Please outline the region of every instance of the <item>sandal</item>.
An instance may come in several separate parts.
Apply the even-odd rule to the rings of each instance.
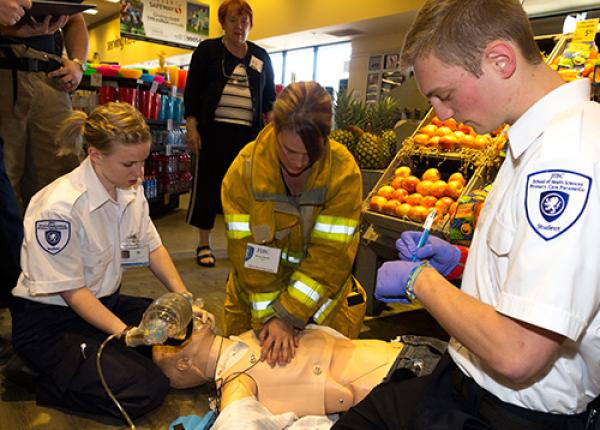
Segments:
[[[216,261],[215,257],[210,246],[206,245],[207,246],[199,246],[196,250],[197,256],[196,260],[198,265],[205,267],[215,267]]]

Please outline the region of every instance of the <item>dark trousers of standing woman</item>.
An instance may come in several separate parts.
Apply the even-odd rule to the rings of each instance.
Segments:
[[[342,416],[331,429],[337,430],[468,430],[584,430],[587,413],[571,416],[537,412],[506,403],[482,388],[460,371],[447,352],[442,358],[434,371],[430,375],[380,384],[362,401]]]
[[[200,131],[202,147],[196,160],[194,180],[187,217],[187,223],[204,230],[213,230],[216,215],[223,213],[220,194],[222,181],[229,167],[241,149],[256,137],[251,127],[214,121],[212,126]]]
[[[38,404],[82,413],[122,418],[120,412],[104,390],[97,371],[96,354],[101,344],[108,336],[81,319],[70,307],[43,304],[14,297],[12,308],[14,348],[41,373],[36,382],[36,399]],[[101,367],[108,385],[127,413],[134,419],[160,406],[169,390],[169,380],[152,361],[150,347],[129,348],[115,338],[105,345],[101,359]],[[150,303],[150,299],[124,296],[117,293],[99,300],[128,325],[138,325],[143,313]]]
[[[0,138],[0,238],[0,306],[8,306],[12,297],[11,291],[14,287],[20,273],[20,249],[23,238],[23,227],[19,208],[14,191],[6,174],[3,153],[3,140]]]

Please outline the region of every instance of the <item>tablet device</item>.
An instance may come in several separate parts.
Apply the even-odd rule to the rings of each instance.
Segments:
[[[26,15],[33,18],[37,21],[43,20],[46,16],[50,15],[56,18],[62,15],[72,15],[88,9],[96,8],[96,5],[72,3],[73,2],[56,1],[34,0],[30,9],[26,11]]]

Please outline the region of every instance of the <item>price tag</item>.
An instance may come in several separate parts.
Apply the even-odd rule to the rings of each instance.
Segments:
[[[150,91],[152,94],[156,93],[159,85],[157,81],[153,81],[151,85]]]
[[[575,31],[572,38],[572,42],[593,42],[595,37],[598,26],[600,19],[596,18],[577,22]]]
[[[95,73],[90,75],[90,85],[93,87],[102,87],[102,75],[99,73]]]

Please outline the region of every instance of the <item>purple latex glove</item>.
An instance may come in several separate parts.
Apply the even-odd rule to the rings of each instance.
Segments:
[[[419,261],[415,262],[398,260],[396,261],[390,261],[386,262],[379,268],[377,278],[374,296],[378,299],[384,302],[399,302],[407,304],[411,302],[406,293],[406,289],[411,273],[423,263]]]
[[[400,259],[411,261],[414,255],[419,260],[429,259],[429,263],[441,274],[445,277],[453,270],[460,261],[461,257],[461,253],[459,249],[446,241],[434,236],[429,236],[424,246],[418,249],[417,246],[421,233],[416,231],[404,231],[396,242],[396,246]]]

